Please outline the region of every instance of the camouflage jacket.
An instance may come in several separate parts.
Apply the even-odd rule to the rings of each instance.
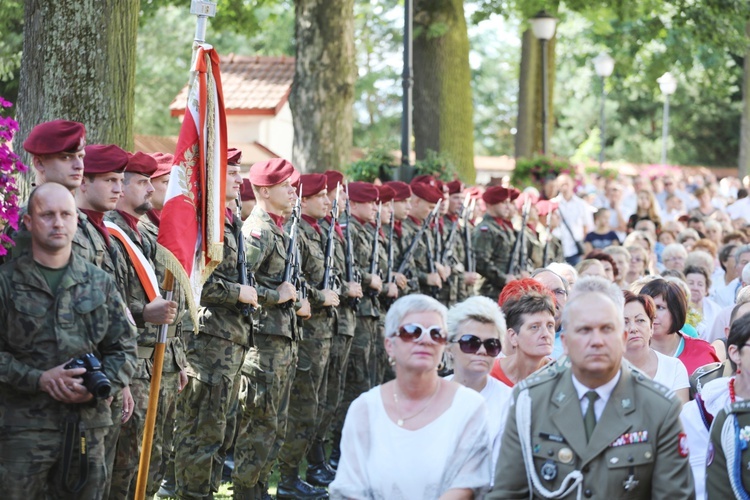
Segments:
[[[127,264],[127,256],[121,253],[121,247],[110,236],[110,243],[108,247],[103,235],[96,228],[89,218],[84,213],[84,219],[79,218],[78,227],[78,231],[84,233],[90,242],[94,257],[94,261],[92,263],[112,276],[115,281],[121,295],[125,297],[129,288]]]
[[[467,295],[464,283],[464,269],[465,253],[464,242],[462,238],[462,230],[459,219],[455,221],[455,230],[451,240],[451,231],[454,226],[454,221],[446,215],[443,215],[442,247],[445,259],[442,263],[450,267],[451,273],[448,279],[443,285],[437,297],[439,301],[449,307],[460,301],[464,300]]]
[[[483,278],[479,293],[496,301],[507,281],[506,272],[515,239],[515,233],[510,229],[501,226],[492,216],[485,214],[482,220],[474,230],[472,240],[476,262],[476,270]]]
[[[305,338],[311,337],[324,339],[333,337],[334,323],[334,318],[329,316],[329,312],[336,308],[322,307],[325,299],[321,290],[325,268],[325,233],[320,233],[309,223],[301,218],[298,227],[298,245],[300,254],[301,270],[304,278],[307,283],[308,297],[311,307],[312,316],[303,323]]]
[[[295,339],[298,335],[296,323],[296,316],[294,308],[278,304],[279,294],[276,289],[282,282],[287,255],[287,249],[289,237],[282,229],[278,227],[265,210],[257,205],[243,224],[242,232],[245,236],[248,268],[255,273],[256,285],[260,306],[258,324],[258,332],[267,335],[277,335]]]
[[[57,292],[53,294],[31,256],[26,254],[0,267],[0,346],[0,428],[25,427],[59,430],[65,415],[77,411],[87,428],[112,425],[110,407],[104,400],[94,400],[86,404],[70,405],[59,402],[39,388],[40,375],[45,371],[87,353],[92,353],[99,359],[114,391],[119,391],[128,383],[135,370],[136,354],[136,332],[112,277],[84,260],[74,253]]]
[[[334,268],[341,283],[341,289],[340,304],[337,308],[337,324],[336,331],[338,335],[353,336],[356,322],[354,310],[351,308],[345,295],[348,290],[348,287],[344,280],[346,260],[346,245],[345,240],[334,231],[334,250],[333,254]],[[326,235],[330,227],[330,223],[326,219],[322,219],[320,225]]]
[[[404,258],[412,239],[405,238],[403,229],[401,231],[401,235],[398,234],[398,230],[394,228],[395,233],[393,238],[394,266],[394,272],[397,272]],[[409,271],[415,268],[413,255],[406,264],[404,269],[407,277],[407,286],[405,290],[399,289],[399,297],[412,293],[420,293],[418,278]],[[385,230],[387,236],[390,230],[388,227]],[[403,228],[403,222],[400,226]]]
[[[370,262],[372,251],[372,230],[370,226],[365,226],[358,220],[353,215],[348,222],[352,241],[354,261],[362,277],[362,288],[364,295],[357,309],[356,316],[363,317],[380,317],[380,312],[376,301],[372,300],[367,295],[367,290],[372,280],[372,276],[369,272],[369,265],[366,264]]]
[[[431,286],[427,285],[427,275],[429,274],[428,259],[428,251],[434,248],[434,244],[433,231],[428,228],[423,233],[412,255],[413,266],[406,270],[411,271],[410,275],[417,278],[419,286],[419,293],[430,295],[433,291]],[[410,216],[405,219],[402,224],[403,229],[402,238],[405,244],[405,249],[408,249],[414,238],[421,228],[422,222],[418,222]]]

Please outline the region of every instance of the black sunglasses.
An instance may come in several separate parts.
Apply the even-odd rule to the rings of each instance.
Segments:
[[[421,340],[423,336],[427,333],[432,341],[438,344],[444,345],[448,337],[443,335],[443,329],[436,325],[434,325],[428,328],[416,323],[412,323],[403,325],[402,325],[396,333],[402,340],[412,342],[417,342]]]
[[[501,353],[501,343],[499,339],[495,338],[490,338],[483,341],[478,337],[470,334],[465,334],[457,340],[451,341],[453,343],[458,343],[461,351],[468,354],[476,354],[482,345],[483,345],[488,356],[495,357]]]

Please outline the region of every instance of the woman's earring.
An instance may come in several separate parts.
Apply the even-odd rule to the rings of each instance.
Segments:
[[[390,356],[388,358],[388,362],[390,366],[395,366],[396,363],[394,359]]]

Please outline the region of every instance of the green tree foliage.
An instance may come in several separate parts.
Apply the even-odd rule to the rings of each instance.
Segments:
[[[376,148],[367,151],[364,157],[350,164],[346,169],[345,173],[348,178],[353,181],[357,181],[372,182],[378,179],[385,181],[392,179],[393,172],[397,165],[393,154],[388,150],[384,148]]]
[[[457,177],[457,169],[455,164],[451,157],[445,153],[437,152],[429,149],[426,154],[425,158],[416,161],[414,165],[414,170],[415,176],[422,175],[431,175],[438,179],[445,181],[451,181]]]

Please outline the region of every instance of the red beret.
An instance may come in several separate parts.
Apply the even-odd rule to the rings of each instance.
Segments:
[[[227,163],[230,165],[239,165],[241,161],[242,151],[236,148],[229,148],[227,151]]]
[[[385,185],[376,186],[379,192],[379,201],[385,204],[395,199],[396,193],[394,189],[389,186]]]
[[[341,185],[341,189],[345,188],[344,187],[344,177],[342,173],[338,171],[334,170],[328,170],[323,173],[327,178],[327,184],[330,190],[332,191],[336,189],[337,185]]]
[[[486,189],[485,193],[482,195],[482,199],[488,204],[491,205],[503,202],[507,200],[515,200],[520,193],[516,189],[499,186],[493,186]]]
[[[394,199],[396,201],[404,201],[408,199],[412,196],[412,191],[410,187],[407,183],[400,181],[390,181],[383,184],[394,190],[395,194]]]
[[[281,158],[275,158],[255,163],[251,167],[249,173],[249,179],[252,184],[257,187],[265,187],[277,185],[291,178],[291,183],[295,182],[299,176],[299,172],[295,168],[288,160]]]
[[[374,202],[378,200],[379,196],[378,190],[372,183],[358,181],[349,183],[348,186],[349,199],[353,202],[363,203]]]
[[[147,154],[140,152],[136,152],[130,156],[124,172],[131,173],[135,173],[150,177],[155,173],[158,167],[157,161]]]
[[[456,179],[450,182],[444,184],[448,188],[448,192],[450,195],[457,194],[458,194],[462,192],[464,187],[463,182],[462,184],[460,180]]]
[[[157,164],[157,169],[152,176],[152,178],[157,178],[166,175],[170,174],[172,169],[174,159],[174,155],[167,153],[156,152],[149,155],[156,160]]]
[[[129,159],[128,153],[116,145],[105,145],[98,144],[94,145],[89,145],[85,147],[84,168],[84,174],[88,175],[103,174],[113,172],[120,172],[124,171]]]
[[[434,187],[439,187],[437,179],[431,175],[420,175],[413,178],[410,183],[412,185],[419,183],[423,183],[428,184]]]
[[[431,185],[426,183],[419,182],[415,183],[412,183],[411,188],[414,195],[427,201],[431,203],[436,203],[443,199],[443,192],[436,186]]]
[[[539,200],[535,205],[536,208],[540,217],[545,217],[551,212],[557,209],[557,203],[546,200]]]
[[[24,149],[29,153],[33,155],[44,155],[72,151],[76,152],[81,150],[86,146],[85,135],[85,128],[83,124],[77,122],[62,120],[55,120],[39,124],[33,128],[28,137],[23,144]]]
[[[246,178],[243,178],[243,183],[240,189],[240,195],[241,201],[255,200],[255,195],[250,180]]]
[[[322,190],[327,189],[327,177],[323,174],[305,174],[300,176],[298,180],[294,183],[295,189],[296,187],[299,194],[299,187],[301,184],[302,188],[301,197],[307,197],[315,195],[321,192]]]

